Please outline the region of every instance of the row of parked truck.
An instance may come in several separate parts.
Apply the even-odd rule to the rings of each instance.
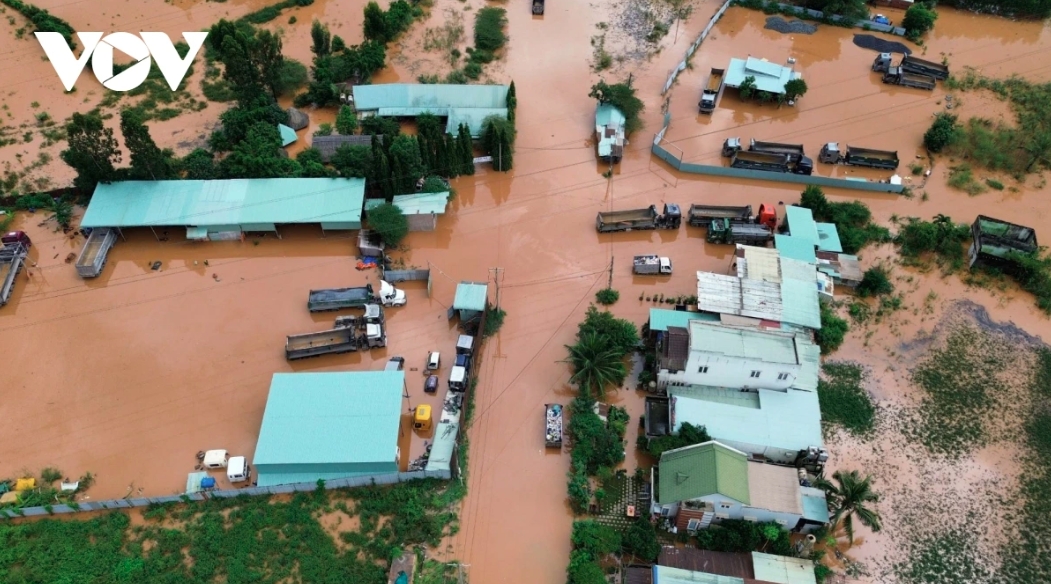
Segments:
[[[813,160],[805,156],[804,145],[758,141],[752,138],[746,151],[740,139],[735,137],[725,140],[721,152],[723,156],[731,159],[730,167],[736,168],[808,175],[813,173]],[[830,164],[839,164],[886,169],[896,169],[900,162],[896,151],[886,151],[848,146],[841,148],[839,143],[829,142],[823,146],[818,156],[820,162]]]
[[[360,315],[337,317],[332,328],[328,330],[287,336],[285,350],[287,360],[294,360],[334,353],[343,353],[385,347],[387,342],[385,319],[383,307],[401,306],[406,303],[406,294],[385,281],[381,281],[379,294],[375,293],[371,284],[358,287],[313,290],[309,292],[307,305],[310,312],[318,312],[348,309],[360,309],[364,312]]]
[[[702,227],[708,230],[706,239],[709,243],[764,245],[773,239],[778,222],[777,212],[773,204],[765,203],[760,206],[757,215],[751,206],[731,206],[691,205],[687,215],[690,226]],[[642,209],[598,213],[596,223],[599,233],[621,231],[664,229],[678,229],[682,221],[681,207],[673,203],[665,203],[662,213],[658,213],[655,206]],[[633,271],[637,274],[657,274],[666,275],[672,273],[672,264],[670,258],[653,255],[641,255],[634,258]]]
[[[905,55],[897,65],[892,64],[892,53],[880,53],[875,59],[872,65],[872,71],[884,74],[882,78],[883,83],[922,89],[930,91],[934,89],[938,80],[944,81],[949,75],[949,69],[947,65],[926,60],[910,55]]]

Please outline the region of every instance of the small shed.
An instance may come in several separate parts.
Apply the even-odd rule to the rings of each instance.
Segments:
[[[622,158],[626,137],[625,127],[626,119],[623,113],[617,108],[609,104],[599,104],[596,110],[596,120],[595,125],[597,154],[601,160],[616,163]]]
[[[487,284],[474,282],[460,282],[457,286],[453,305],[453,309],[458,312],[461,322],[466,322],[479,316],[485,310],[487,302]]]
[[[440,193],[420,193],[394,196],[392,204],[400,209],[408,220],[409,231],[432,231],[436,229],[438,216],[444,214],[448,203],[449,192]],[[386,203],[385,199],[368,199],[365,203],[366,212]]]
[[[753,57],[745,59],[731,59],[726,73],[725,86],[738,89],[747,77],[754,77],[756,89],[778,95],[785,93],[785,86],[788,81],[801,78],[802,74],[791,69],[766,60]]]

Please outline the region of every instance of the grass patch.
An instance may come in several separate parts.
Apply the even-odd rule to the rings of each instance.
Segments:
[[[592,37],[591,42],[593,49],[593,66],[596,71],[602,71],[611,67],[613,63],[613,58],[611,54],[606,51],[605,46],[606,36],[604,34]]]
[[[847,321],[837,315],[833,307],[823,301],[820,305],[820,314],[821,328],[815,332],[815,341],[819,346],[823,355],[829,354],[835,351],[842,343],[849,328]]]
[[[961,582],[990,582],[993,575],[982,563],[983,554],[978,549],[975,532],[957,528],[949,527],[940,534],[909,542],[905,561],[896,566],[895,572],[901,581],[917,584],[955,584]]]
[[[485,323],[483,333],[483,337],[489,337],[495,335],[501,328],[507,313],[503,309],[487,306],[485,316]]]
[[[989,178],[991,179],[985,179],[985,183],[988,187],[1001,192],[1004,188],[1004,184],[997,180]]]
[[[988,191],[985,185],[976,180],[969,164],[961,164],[951,168],[947,184],[951,187],[966,192],[973,197]]]
[[[944,271],[953,272],[964,267],[964,245],[971,240],[970,226],[953,223],[952,219],[944,215],[938,215],[929,222],[915,217],[910,217],[901,223],[899,231],[893,242],[899,246],[899,250],[907,265],[922,265],[928,258],[933,257]]]
[[[818,392],[822,422],[829,427],[840,427],[852,434],[862,436],[870,434],[875,428],[877,409],[868,393],[862,386],[865,376],[863,368],[859,364],[842,362],[830,362],[822,366],[823,378],[818,381]]]
[[[913,176],[917,176],[923,173],[924,168],[922,164],[913,163],[909,165],[910,171]]]
[[[619,300],[619,291],[609,288],[600,290],[596,294],[596,300],[603,305],[611,305],[615,303]]]
[[[69,23],[53,15],[46,10],[20,0],[0,0],[5,5],[20,13],[32,23],[35,32],[56,32],[62,35],[71,49],[76,49],[76,44],[73,39],[74,29]],[[19,38],[25,34],[24,29],[18,29],[23,31]]]
[[[440,27],[429,27],[424,31],[423,46],[425,51],[439,51],[444,52],[451,51],[462,42],[464,35],[464,30],[462,14],[453,10],[446,10],[446,23]]]

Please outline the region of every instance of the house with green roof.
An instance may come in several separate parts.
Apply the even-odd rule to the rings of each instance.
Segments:
[[[811,504],[804,504],[804,497],[825,497],[822,490],[800,486],[796,469],[786,465],[778,465],[752,460],[744,453],[716,440],[663,452],[653,477],[655,495],[651,510],[654,515],[672,520],[678,529],[693,532],[724,520],[735,519],[762,522],[775,522],[787,530],[804,533],[815,530],[828,521],[827,504],[822,513]]]
[[[398,441],[403,403],[404,371],[354,371],[349,372],[297,373],[277,373],[273,375],[253,461],[256,469],[258,487],[394,473],[398,472],[400,455]]]
[[[459,313],[460,320],[464,323],[480,316],[486,307],[487,301],[487,293],[488,289],[486,283],[470,282],[460,282],[457,286],[452,308]]]
[[[597,154],[600,160],[613,164],[619,163],[623,155],[623,151],[626,139],[626,118],[620,110],[611,104],[602,103],[598,105],[596,109],[595,133]]]
[[[444,214],[448,204],[449,192],[442,192],[438,193],[418,193],[394,196],[392,202],[394,206],[399,208],[407,219],[409,231],[433,231],[437,228],[437,217]],[[366,214],[373,209],[386,203],[385,199],[366,199],[364,206]]]
[[[494,115],[506,118],[508,113],[507,103],[508,85],[413,84],[367,84],[352,87],[353,101],[359,117],[382,116],[398,118],[415,117],[428,112],[446,120],[446,132],[456,135],[460,124],[466,124],[473,139],[481,136],[485,118]]]

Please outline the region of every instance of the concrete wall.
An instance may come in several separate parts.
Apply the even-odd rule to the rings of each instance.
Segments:
[[[691,351],[684,370],[676,373],[663,369],[658,373],[658,388],[664,388],[673,383],[684,385],[700,385],[718,387],[752,389],[789,390],[802,370],[799,364],[781,364],[767,363],[755,360],[730,357],[699,351]],[[759,377],[752,377],[752,371],[759,371]],[[787,373],[785,380],[778,378]],[[701,373],[702,368],[707,368],[705,373]]]
[[[426,214],[411,214],[407,216],[409,231],[434,231],[436,228],[438,214],[428,213]]]

